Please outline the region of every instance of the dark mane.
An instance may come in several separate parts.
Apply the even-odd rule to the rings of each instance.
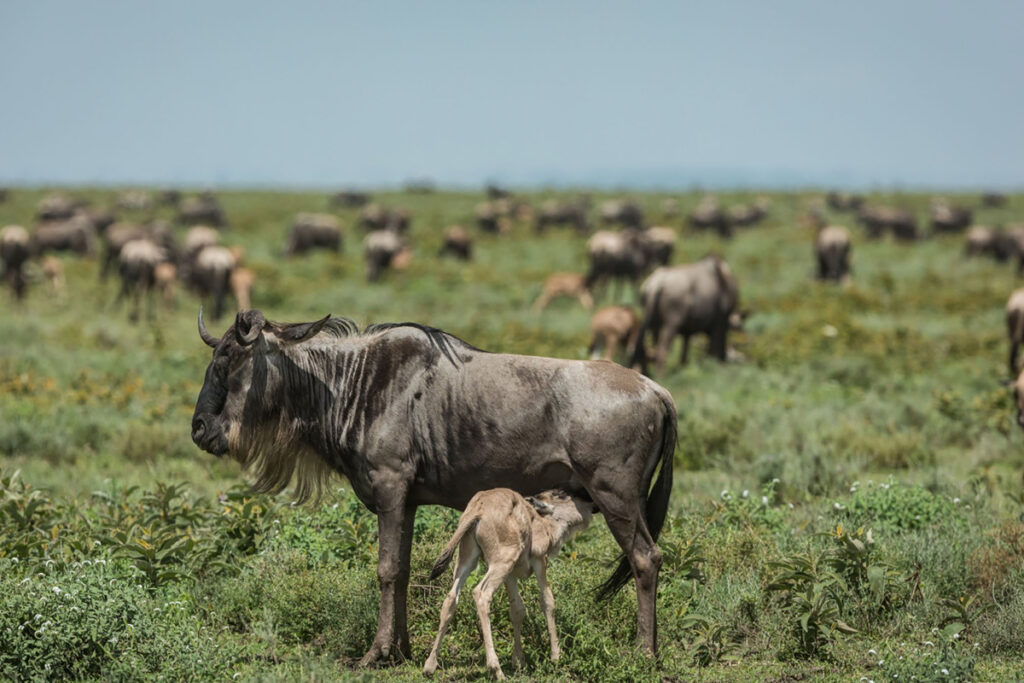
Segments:
[[[356,336],[361,334],[365,336],[400,328],[412,328],[425,334],[432,347],[436,348],[454,365],[460,365],[455,353],[455,348],[464,348],[469,350],[478,351],[483,351],[456,336],[434,327],[412,322],[390,323],[380,323],[368,325],[360,332],[358,325],[350,319],[345,317],[331,317],[324,326],[321,332],[339,338]]]

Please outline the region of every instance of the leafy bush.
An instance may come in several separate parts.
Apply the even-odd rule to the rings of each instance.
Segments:
[[[869,526],[877,529],[898,530],[919,530],[940,522],[947,523],[964,521],[962,513],[950,499],[933,493],[922,487],[904,485],[890,480],[890,482],[862,487],[855,485],[845,504],[834,506],[837,517],[854,527]]]

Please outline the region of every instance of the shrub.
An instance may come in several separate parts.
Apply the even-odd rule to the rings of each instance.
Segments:
[[[951,500],[933,493],[921,487],[903,485],[891,480],[877,486],[870,483],[865,487],[853,486],[853,491],[845,503],[834,507],[837,516],[852,527],[869,526],[877,529],[898,530],[919,530],[940,522],[965,522],[962,513]]]

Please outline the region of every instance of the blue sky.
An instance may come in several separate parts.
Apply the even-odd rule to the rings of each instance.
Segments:
[[[306,187],[398,184],[409,178],[430,177],[445,185],[476,186],[489,178],[520,185],[587,184],[659,187],[702,185],[897,185],[905,187],[1024,187],[1024,2],[875,1],[684,2],[339,2],[179,1],[169,3],[35,0],[0,4],[0,183],[161,183]]]

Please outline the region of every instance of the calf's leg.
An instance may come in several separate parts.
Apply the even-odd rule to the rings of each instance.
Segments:
[[[547,558],[543,557],[533,563],[533,568],[537,578],[540,591],[540,599],[542,610],[544,614],[548,630],[551,649],[551,660],[556,663],[560,658],[560,649],[558,641],[554,616],[554,605],[553,594],[547,581],[546,572]]]
[[[517,580],[514,576],[509,576],[505,581],[505,585],[510,601],[510,619],[513,626],[514,636],[514,640],[513,653],[516,669],[525,667],[525,658],[522,647],[521,638],[521,629],[525,613],[525,607],[521,597],[518,591]]]
[[[485,647],[486,665],[489,671],[498,679],[504,679],[504,675],[494,648],[489,615],[491,602],[495,592],[505,580],[512,567],[504,564],[491,564],[485,575],[472,591],[476,605]]]
[[[472,571],[476,568],[479,558],[479,549],[472,537],[468,534],[463,539],[460,545],[457,565],[454,570],[454,584],[442,604],[441,617],[438,633],[423,669],[423,674],[429,676],[436,671],[438,664],[438,655],[442,639],[446,632],[455,613],[460,593]]]

